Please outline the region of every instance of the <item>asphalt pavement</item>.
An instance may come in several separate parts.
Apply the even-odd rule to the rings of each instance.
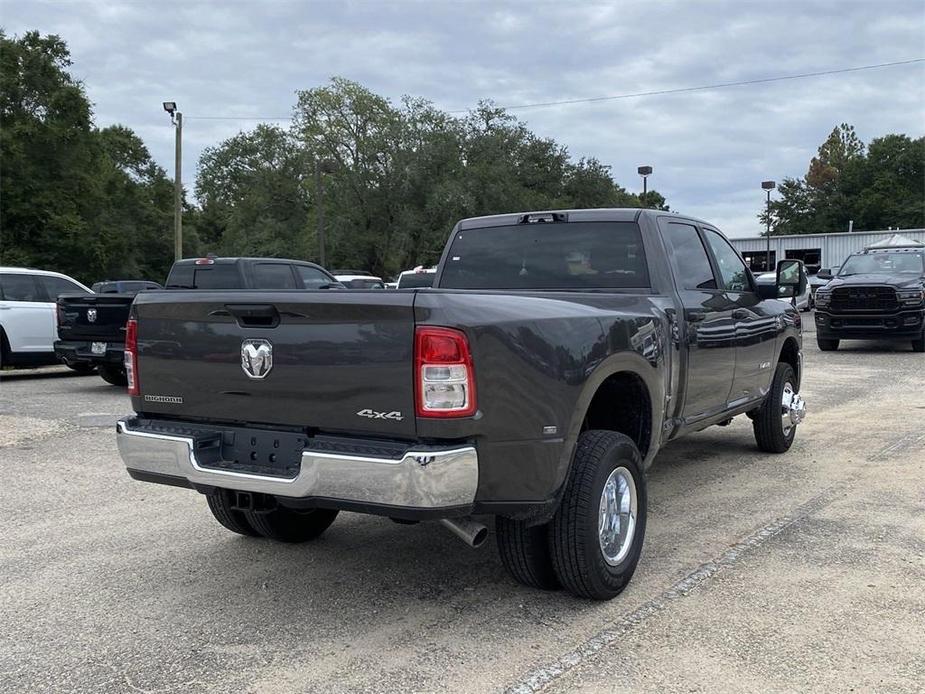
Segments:
[[[347,512],[316,542],[293,546],[232,535],[213,521],[202,496],[192,491],[134,482],[126,475],[115,448],[114,421],[129,410],[128,397],[96,376],[79,377],[62,368],[2,373],[0,390],[0,690],[11,692],[213,692],[628,691],[922,691],[925,672],[925,357],[904,345],[847,341],[837,353],[817,350],[808,313],[804,314],[807,416],[789,453],[777,456],[758,453],[747,418],[673,442],[659,454],[650,472],[648,532],[639,568],[628,590],[607,604],[519,587],[505,574],[493,542],[472,551],[435,522],[409,526]]]

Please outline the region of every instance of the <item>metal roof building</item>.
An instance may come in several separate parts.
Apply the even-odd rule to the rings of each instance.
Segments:
[[[772,268],[779,259],[801,259],[812,270],[819,267],[836,268],[841,265],[848,256],[874,243],[887,239],[895,233],[925,244],[925,229],[896,230],[775,236],[771,236],[771,264]],[[749,238],[729,238],[730,242],[738,249],[753,271],[760,271],[765,269],[767,241],[765,237],[751,237]]]

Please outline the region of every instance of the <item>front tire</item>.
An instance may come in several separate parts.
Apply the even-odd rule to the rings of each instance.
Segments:
[[[550,551],[549,534],[549,524],[529,526],[525,522],[497,516],[496,521],[496,536],[498,549],[503,563],[510,574],[517,582],[527,586],[544,590],[555,590],[561,586],[554,570]]]
[[[797,426],[802,417],[804,410],[802,400],[797,390],[795,373],[792,366],[784,362],[778,362],[772,382],[771,388],[762,406],[758,410],[753,420],[753,427],[756,441],[760,450],[772,453],[782,453],[788,451],[794,440]],[[795,410],[799,410],[796,414],[792,414]]]
[[[836,351],[838,348],[840,340],[836,339],[826,339],[817,337],[817,344],[818,348],[822,351]]]
[[[319,509],[312,509],[305,511],[298,511],[282,507],[278,507],[270,511],[248,511],[244,512],[247,522],[261,535],[270,539],[288,543],[300,543],[314,539],[321,535],[334,521],[338,514],[337,510]]]
[[[103,380],[111,385],[123,387],[127,387],[128,384],[127,377],[124,367],[108,364],[104,364],[99,367],[99,374]]]
[[[591,430],[581,433],[561,503],[550,525],[550,546],[554,570],[561,584],[574,595],[597,600],[609,600],[623,591],[635,571],[641,552],[645,533],[647,502],[646,482],[642,466],[642,458],[635,444],[628,436],[612,431]]]

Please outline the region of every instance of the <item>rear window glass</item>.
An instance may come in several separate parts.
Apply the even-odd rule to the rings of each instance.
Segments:
[[[217,263],[212,265],[197,266],[190,264],[176,266],[171,270],[167,285],[170,288],[201,289],[235,289],[242,288],[242,284],[236,263]]]
[[[635,222],[569,222],[529,224],[465,230],[456,233],[445,262],[440,286],[446,288],[475,289],[581,289],[604,288],[649,288],[649,279],[646,260],[639,228]]]

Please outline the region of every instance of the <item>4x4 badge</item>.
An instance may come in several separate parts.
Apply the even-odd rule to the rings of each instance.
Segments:
[[[402,421],[403,417],[400,411],[381,412],[366,408],[357,412],[356,415],[363,417],[374,419],[386,419],[398,421]]]

